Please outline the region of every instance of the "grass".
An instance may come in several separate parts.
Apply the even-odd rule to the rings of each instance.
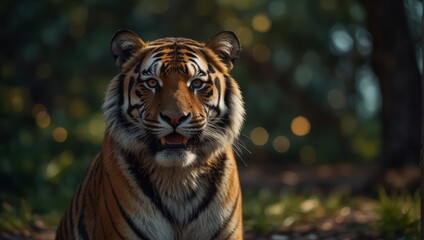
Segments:
[[[300,223],[308,222],[312,221],[336,214],[339,210],[350,211],[351,207],[356,208],[359,203],[359,199],[351,199],[348,194],[342,191],[335,192],[326,197],[315,195],[309,195],[290,192],[276,194],[264,189],[258,192],[251,192],[246,194],[243,209],[244,207],[245,224],[247,229],[259,233],[266,233],[275,231],[288,229]]]
[[[405,192],[402,193],[388,194],[383,190],[379,191],[378,199],[373,199],[360,196],[352,196],[347,192],[342,190],[333,192],[328,194],[316,194],[312,195],[290,192],[279,193],[274,193],[263,188],[262,190],[245,193],[244,200],[244,222],[246,231],[253,232],[260,235],[268,235],[272,233],[283,231],[292,231],[298,226],[308,224],[315,224],[314,230],[329,231],[337,226],[334,225],[346,223],[346,229],[341,231],[355,231],[359,234],[367,233],[386,239],[395,239],[403,237],[402,239],[419,239],[420,233],[420,194],[412,194]],[[325,230],[325,223],[330,223],[327,227]]]
[[[7,202],[2,202],[0,206],[0,233],[5,231],[16,230],[22,230],[32,226],[39,227],[55,227],[60,220],[61,216],[57,211],[53,211],[50,213],[40,215],[33,212],[30,203],[22,199],[18,204],[13,205]]]
[[[33,216],[30,206],[25,200],[21,200],[18,206],[19,207],[15,207],[10,204],[6,202],[2,202],[1,206],[0,217],[0,231],[3,231],[11,229],[22,229],[26,227],[30,222]]]
[[[377,229],[381,232],[384,237],[391,238],[402,236],[406,239],[418,239],[420,231],[420,196],[418,192],[416,194],[412,195],[408,193],[396,193],[389,196],[382,188],[379,192],[379,204],[377,207]]]
[[[244,224],[246,231],[265,236],[275,232],[292,230],[301,224],[319,222],[323,219],[332,219],[337,222],[337,219],[345,220],[350,218],[361,223],[347,230],[360,232],[373,231],[385,239],[396,239],[402,237],[402,239],[419,239],[420,233],[420,195],[407,193],[407,192],[388,194],[383,190],[379,190],[378,199],[372,199],[359,196],[353,196],[348,192],[341,190],[332,192],[328,194],[305,194],[294,192],[288,192],[276,193],[266,189],[256,191],[245,191],[243,195]],[[0,207],[0,232],[25,229],[40,221],[46,226],[54,227],[60,219],[59,211],[53,211],[49,214],[39,215],[33,212],[30,203],[23,200],[13,205],[2,201]]]

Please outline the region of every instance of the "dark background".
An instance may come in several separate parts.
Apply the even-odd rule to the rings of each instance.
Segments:
[[[242,47],[242,53],[233,70],[233,75],[238,81],[243,92],[247,111],[246,123],[238,147],[242,183],[260,185],[262,178],[276,176],[290,167],[302,170],[323,166],[348,166],[346,171],[361,178],[363,182],[356,190],[365,192],[370,180],[387,182],[387,171],[402,169],[408,166],[414,174],[419,162],[422,60],[420,40],[421,32],[422,0],[378,0],[372,1],[300,0],[296,1],[272,0],[204,0],[196,1],[184,0],[128,1],[108,0],[64,1],[4,0],[0,5],[0,99],[0,202],[2,206],[29,207],[37,214],[52,213],[62,214],[88,165],[100,149],[105,126],[100,107],[109,81],[117,72],[109,46],[112,35],[118,30],[124,28],[133,30],[145,41],[168,36],[182,36],[204,42],[221,30],[232,30],[239,36]],[[370,167],[374,170],[365,175]]]

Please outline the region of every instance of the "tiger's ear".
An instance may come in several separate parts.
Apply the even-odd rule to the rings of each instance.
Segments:
[[[133,32],[128,30],[120,30],[113,35],[111,42],[111,50],[115,58],[117,67],[122,70],[122,65],[132,57],[139,50],[145,46],[145,42]]]
[[[238,56],[240,52],[240,44],[238,38],[234,32],[228,31],[223,31],[214,36],[206,45],[209,48],[215,52],[219,56],[221,60],[228,68],[230,70],[232,69],[234,61]]]

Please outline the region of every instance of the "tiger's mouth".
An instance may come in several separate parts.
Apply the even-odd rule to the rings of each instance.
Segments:
[[[163,149],[164,148],[184,148],[187,146],[189,139],[188,137],[182,135],[175,132],[172,133],[167,135],[161,138],[160,139],[160,143]]]

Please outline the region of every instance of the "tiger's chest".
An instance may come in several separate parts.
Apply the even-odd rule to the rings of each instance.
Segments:
[[[221,239],[216,236],[223,234],[223,228],[235,207],[224,202],[225,200],[220,198],[220,192],[210,195],[203,189],[199,189],[197,194],[185,202],[180,202],[165,198],[161,195],[161,203],[158,199],[149,200],[145,199],[137,208],[133,208],[131,217],[133,222],[134,228],[126,228],[127,232],[122,233],[131,239],[140,237],[134,229],[139,229],[142,234],[142,238],[149,239],[173,240],[208,239]],[[121,219],[116,221],[116,225],[130,225],[125,217],[121,215]]]

